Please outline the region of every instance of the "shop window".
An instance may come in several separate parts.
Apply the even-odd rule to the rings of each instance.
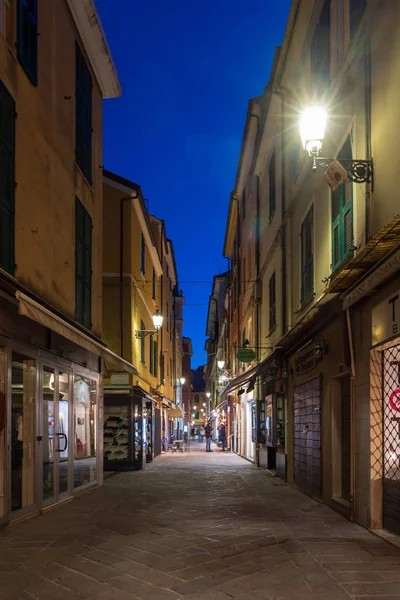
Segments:
[[[330,85],[330,12],[331,4],[330,0],[325,0],[323,5],[318,23],[316,27],[310,50],[310,65],[312,86],[317,100],[326,92],[326,88]]]
[[[347,258],[352,254],[353,250],[353,187],[351,181],[347,180],[332,193],[331,203],[332,211],[332,270],[334,270]],[[352,155],[350,139],[348,137],[338,156],[338,160],[342,159],[351,159]]]
[[[32,359],[13,352],[12,357],[11,382],[12,393],[11,414],[11,510],[13,511],[28,507],[34,503],[35,495],[34,491],[35,485],[35,464],[36,432],[35,428],[36,416],[36,363]]]
[[[274,271],[269,281],[269,327],[270,331],[274,330],[276,326],[276,276]]]
[[[95,381],[83,377],[79,375],[75,375],[74,380],[74,425],[75,429],[74,442],[74,489],[96,481],[97,479],[97,385]]]
[[[14,276],[15,269],[14,252],[14,232],[15,210],[15,102],[2,82],[0,80],[0,168],[1,172],[0,185],[0,268]]]
[[[362,19],[366,6],[366,0],[349,0],[350,18],[350,37],[352,38],[357,30],[360,23]]]
[[[269,165],[269,221],[271,222],[276,210],[276,167],[275,150],[271,157]]]
[[[76,97],[75,132],[75,159],[78,166],[82,172],[89,185],[92,185],[92,86],[92,78],[87,64],[83,54],[77,42],[76,45],[76,71],[75,75],[76,79],[75,90]]]
[[[301,233],[300,237],[301,249],[301,305],[305,304],[310,300],[313,295],[314,289],[314,265],[313,261],[314,253],[314,234],[313,205],[301,225]]]
[[[75,209],[75,295],[76,299],[75,308],[75,312],[76,320],[88,329],[91,329],[92,323],[92,258],[92,219],[80,201],[76,198]]]
[[[32,84],[37,85],[38,38],[38,27],[37,0],[18,0],[17,21],[17,43],[18,59]]]
[[[57,441],[57,448],[59,464],[59,495],[64,494],[68,492],[68,468],[69,448],[72,447],[72,437],[69,432],[69,400],[70,396],[69,387],[69,374],[61,372],[59,374],[58,403],[58,422]]]

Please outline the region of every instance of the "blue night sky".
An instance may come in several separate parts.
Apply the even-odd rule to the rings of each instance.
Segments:
[[[145,3],[134,0],[95,0],[98,8],[122,86],[122,98],[104,101],[104,164],[106,168],[142,186],[144,197],[149,199],[149,212],[166,221],[167,234],[174,242],[180,289],[184,291],[186,303],[184,310],[184,335],[193,338],[192,367],[207,361],[204,349],[206,316],[213,275],[226,270],[228,262],[222,256],[223,243],[229,196],[234,184],[248,100],[262,93],[269,78],[275,47],[281,45],[291,0],[170,0],[157,0]]]

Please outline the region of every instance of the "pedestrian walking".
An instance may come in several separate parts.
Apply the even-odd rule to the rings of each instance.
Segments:
[[[212,452],[211,447],[211,437],[212,429],[209,423],[204,427],[204,433],[206,441],[206,452]]]
[[[218,437],[220,442],[222,446],[222,450],[223,452],[225,451],[226,443],[226,427],[224,423],[221,423],[220,428],[219,426]]]

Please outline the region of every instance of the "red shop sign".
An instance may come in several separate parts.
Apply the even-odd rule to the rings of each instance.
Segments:
[[[390,394],[389,399],[389,404],[392,409],[397,412],[400,412],[400,388]]]

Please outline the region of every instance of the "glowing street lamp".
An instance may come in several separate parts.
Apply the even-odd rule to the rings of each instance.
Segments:
[[[217,363],[218,368],[222,370],[223,369],[225,365],[225,361],[223,360],[218,360]]]

